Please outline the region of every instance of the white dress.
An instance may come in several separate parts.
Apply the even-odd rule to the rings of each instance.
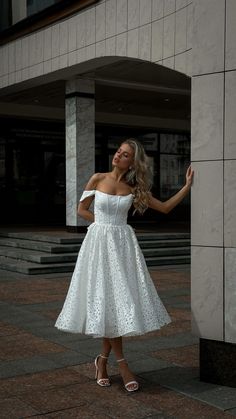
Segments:
[[[67,332],[88,334],[94,337],[110,337],[140,335],[160,328],[171,321],[169,316],[157,293],[149,273],[135,234],[132,228],[127,223],[127,213],[132,204],[133,194],[122,196],[109,194],[96,190],[84,191],[80,201],[83,201],[86,197],[95,195],[94,213],[95,221],[89,227],[79,252],[75,268],[64,305],[55,325],[59,329]]]

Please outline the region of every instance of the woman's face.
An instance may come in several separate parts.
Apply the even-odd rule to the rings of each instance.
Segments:
[[[134,158],[134,151],[133,149],[129,144],[123,143],[119,148],[115,154],[112,161],[112,165],[122,170],[128,170],[130,166],[132,166]]]

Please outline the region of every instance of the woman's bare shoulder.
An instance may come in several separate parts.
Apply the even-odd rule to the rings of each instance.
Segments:
[[[106,173],[94,173],[96,174],[92,175],[87,184],[85,188],[86,189],[96,189],[98,183],[103,180],[106,176]]]

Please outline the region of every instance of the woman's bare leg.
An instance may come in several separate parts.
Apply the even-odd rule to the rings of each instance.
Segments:
[[[98,364],[99,371],[98,372],[98,379],[104,378],[108,378],[107,369],[107,359],[102,357],[107,357],[108,359],[111,350],[111,346],[110,341],[108,338],[103,338],[102,348],[101,353],[102,356],[99,357],[97,362]]]
[[[123,361],[119,362],[118,363],[119,370],[124,382],[124,384],[126,384],[131,381],[135,380],[134,374],[131,372],[125,359]],[[114,338],[110,339],[110,343],[113,351],[117,360],[120,360],[124,358],[123,349],[123,344],[122,337],[117,337],[119,338]],[[137,385],[133,384],[129,385],[130,390],[136,389]]]

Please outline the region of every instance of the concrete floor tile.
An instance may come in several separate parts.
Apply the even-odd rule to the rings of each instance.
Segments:
[[[83,364],[89,361],[91,361],[91,357],[88,356],[75,351],[67,351],[66,349],[66,351],[62,353],[58,353],[46,354],[45,357],[46,358],[56,363],[57,365],[66,366],[74,365]]]
[[[0,338],[0,359],[3,361],[7,361],[25,358],[27,358],[30,356],[40,355],[50,353],[64,352],[65,348],[64,347],[45,340],[26,332],[15,335],[7,336]]]
[[[199,346],[197,345],[192,345],[194,346],[189,346],[178,348],[166,349],[157,351],[152,353],[152,356],[158,358],[156,359],[161,359],[173,364],[185,367],[199,367]]]
[[[55,369],[51,371],[46,371],[30,374],[23,375],[5,379],[0,381],[0,393],[10,396],[17,396],[23,393],[27,393],[30,391],[31,393],[51,388],[67,386],[73,384],[84,383],[86,380],[85,376],[74,370],[70,368],[61,368],[59,369]]]
[[[12,398],[6,398],[1,400],[0,403],[0,414],[2,419],[6,418],[7,419],[17,419],[22,418],[27,416],[28,417],[32,415],[34,415],[38,413],[38,411],[20,400],[14,397],[10,397]]]

